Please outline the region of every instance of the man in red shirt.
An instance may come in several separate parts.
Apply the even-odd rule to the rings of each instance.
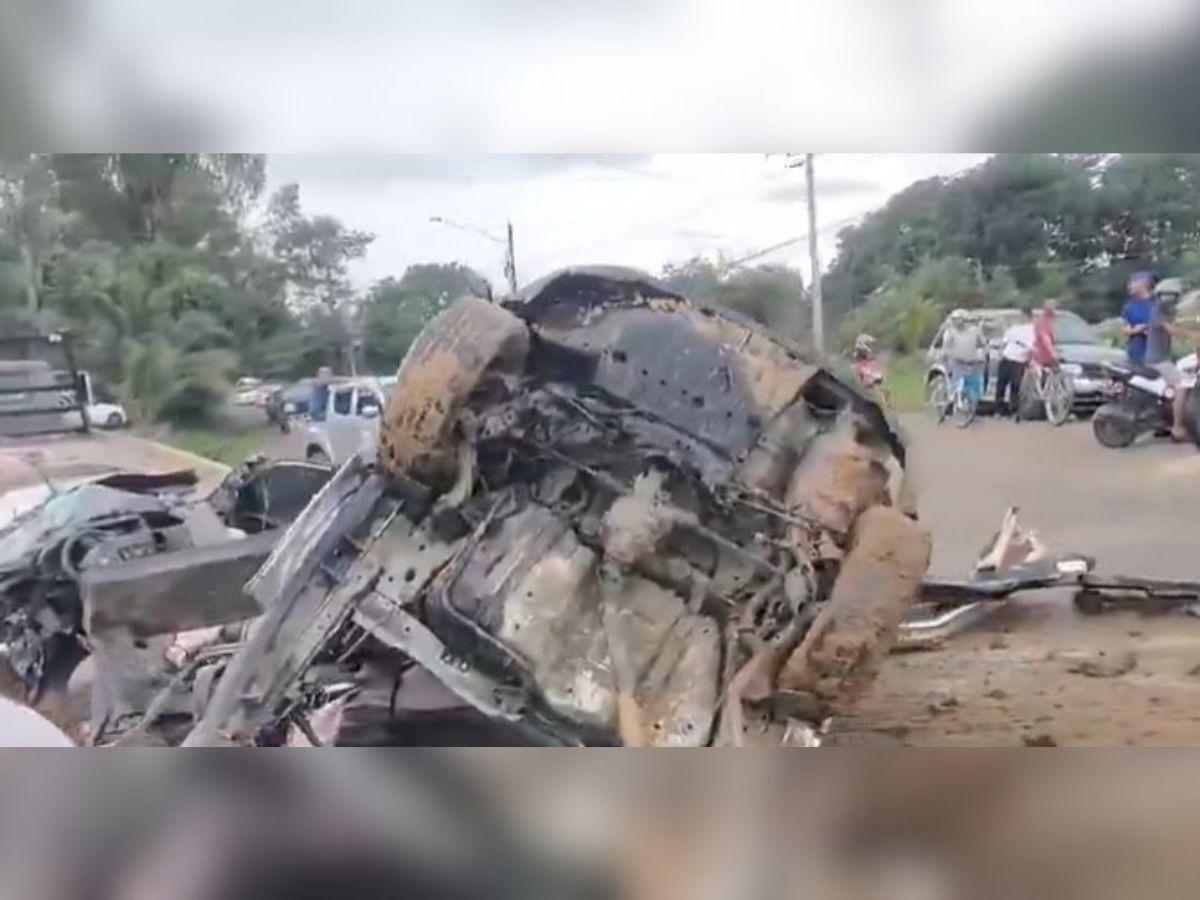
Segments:
[[[1031,359],[1036,365],[1046,368],[1056,368],[1059,362],[1055,339],[1056,303],[1055,299],[1047,299],[1040,313],[1035,317],[1034,326],[1034,338],[1031,353]]]

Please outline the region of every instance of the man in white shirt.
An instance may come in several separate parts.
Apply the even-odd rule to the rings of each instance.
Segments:
[[[1006,329],[1003,338],[1003,347],[997,373],[996,396],[997,414],[1018,417],[1020,403],[1019,398],[1020,387],[1031,353],[1034,336],[1031,314],[1029,309],[1022,309],[1021,319]]]

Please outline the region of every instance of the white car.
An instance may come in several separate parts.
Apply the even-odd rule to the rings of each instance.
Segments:
[[[90,424],[96,427],[112,429],[123,427],[128,424],[128,418],[124,407],[118,403],[97,402],[86,404],[86,410]]]
[[[91,426],[99,428],[114,429],[128,425],[128,416],[123,405],[113,400],[100,399],[97,395],[104,392],[97,388],[90,373],[86,371],[78,372],[79,382],[78,398],[82,402]]]
[[[351,379],[330,383],[323,418],[318,411],[310,410],[311,419],[305,431],[305,457],[311,461],[339,466],[357,452],[366,462],[373,462],[376,457],[381,418],[386,394],[381,388],[378,380],[373,378]]]

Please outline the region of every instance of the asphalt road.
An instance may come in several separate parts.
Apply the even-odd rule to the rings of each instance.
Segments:
[[[1200,525],[1200,454],[1194,446],[1174,445],[1165,440],[1148,439],[1124,450],[1108,450],[1094,441],[1089,422],[1070,422],[1058,429],[1046,424],[983,419],[966,429],[935,425],[925,417],[911,416],[902,421],[913,448],[921,516],[934,534],[933,571],[944,576],[965,573],[982,545],[992,536],[1007,506],[1018,505],[1022,520],[1055,546],[1094,555],[1103,571],[1156,574],[1162,577],[1200,578],[1200,564],[1195,553]]]
[[[868,696],[836,727],[923,745],[961,744],[1010,746],[1040,741],[1066,745],[1200,745],[1200,620],[1177,614],[1147,616],[1127,611],[1086,617],[1075,611],[1068,591],[1018,595],[989,624],[947,641],[939,651],[889,656]],[[916,417],[905,420],[920,488],[920,513],[934,540],[933,573],[965,577],[982,546],[992,537],[1007,506],[1017,505],[1022,520],[1052,548],[1095,556],[1098,572],[1200,580],[1200,558],[1196,554],[1200,493],[1200,451],[1154,439],[1117,452],[1096,444],[1087,422],[1071,422],[1057,429],[1046,424],[983,420],[963,431]],[[1105,678],[1075,672],[1084,661],[1119,670],[1131,659],[1131,670]]]

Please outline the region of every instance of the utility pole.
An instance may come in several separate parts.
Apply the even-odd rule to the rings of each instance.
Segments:
[[[518,288],[515,253],[514,230],[510,219],[506,224],[506,237],[502,238],[478,226],[460,222],[441,216],[429,216],[429,221],[441,224],[461,230],[472,232],[489,240],[505,247],[504,272],[511,294],[516,295]]]
[[[516,295],[518,288],[515,258],[514,235],[511,220],[507,222],[507,235],[505,269],[505,274],[508,281],[511,295]]]
[[[806,153],[804,162],[807,191],[808,215],[808,231],[811,274],[812,329],[814,345],[818,354],[824,354],[824,331],[821,270],[818,249],[817,217],[814,176],[814,154]]]

